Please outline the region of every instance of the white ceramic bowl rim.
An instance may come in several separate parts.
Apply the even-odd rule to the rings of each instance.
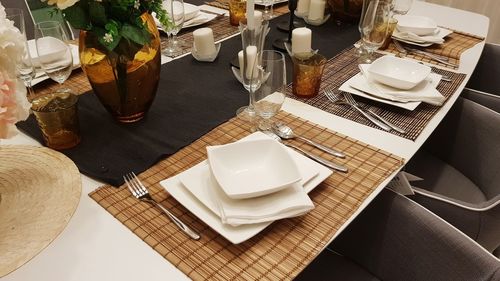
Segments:
[[[285,147],[274,140],[268,139],[230,143],[226,145],[207,147],[208,160],[210,167],[215,179],[224,191],[230,198],[237,199],[251,198],[264,195],[275,192],[288,187],[292,184],[301,180],[301,175],[293,159],[289,154]]]

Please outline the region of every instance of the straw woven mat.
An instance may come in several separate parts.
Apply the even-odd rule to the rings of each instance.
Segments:
[[[72,161],[61,153],[44,147],[24,146],[0,146],[0,278],[23,265],[39,253],[46,247],[60,234],[67,224],[75,211],[80,199],[81,191],[81,179],[78,169]]]

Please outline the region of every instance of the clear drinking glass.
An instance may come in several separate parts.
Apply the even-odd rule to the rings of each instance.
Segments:
[[[25,23],[23,10],[16,8],[6,8],[5,11],[8,19],[13,21],[15,27],[19,29],[24,38],[24,48],[22,56],[16,65],[17,76],[22,79],[24,83],[28,90],[28,96],[32,98],[34,91],[31,84],[36,74],[35,69],[33,65],[26,37]]]
[[[264,20],[261,25],[257,25],[255,29],[249,29],[247,25],[242,21],[240,23],[240,28],[242,40],[243,58],[243,65],[240,65],[242,75],[241,77],[241,81],[244,87],[249,93],[249,105],[239,108],[236,113],[236,116],[241,119],[247,121],[253,121],[256,116],[254,107],[253,92],[260,87],[260,81],[257,74],[256,67],[260,63],[260,58],[268,28],[268,21]]]
[[[263,0],[262,3],[264,6],[263,15],[263,19],[268,20],[274,18],[273,12],[273,8],[274,0]]]
[[[63,89],[62,85],[70,75],[72,70],[73,60],[71,49],[68,43],[69,36],[59,21],[45,21],[37,24],[35,28],[35,42],[39,61],[42,68],[49,77],[61,85],[60,92],[69,92],[69,89]]]
[[[393,14],[398,15],[405,15],[410,9],[412,5],[413,1],[414,0],[392,0],[392,2],[391,9]]]
[[[386,1],[374,0],[368,0],[369,2],[366,8],[366,13],[362,19],[360,31],[364,47],[366,51],[366,55],[360,57],[360,63],[372,63],[372,53],[382,45],[386,37],[388,29],[388,23],[391,4]]]
[[[168,0],[163,3],[163,7],[166,11],[169,16],[169,22],[168,26],[163,26],[164,31],[167,33],[168,38],[166,48],[162,50],[162,53],[167,56],[174,56],[180,54],[182,51],[182,42],[179,40],[177,40],[177,33],[181,30],[184,23],[185,18],[184,9],[184,4],[183,0]]]
[[[270,119],[279,111],[286,97],[286,75],[285,58],[282,52],[271,50],[263,50],[260,56],[261,60],[257,68],[258,73],[257,75],[260,82],[260,87],[253,92],[254,107],[258,116],[262,118],[258,125],[260,130],[269,130],[271,127]]]

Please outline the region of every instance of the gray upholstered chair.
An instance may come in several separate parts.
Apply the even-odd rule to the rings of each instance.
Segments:
[[[340,280],[344,281],[353,280],[360,281],[369,280],[404,281],[451,280],[458,281],[462,280],[489,281],[500,280],[500,261],[475,242],[452,226],[434,214],[408,198],[385,189],[374,200],[297,278],[296,280]]]
[[[25,21],[26,36],[28,40],[34,38],[34,20],[31,12],[28,5],[27,0],[2,0],[2,5],[6,8],[17,8],[23,10]]]
[[[466,87],[476,90],[496,95],[500,95],[500,45],[491,43],[487,43],[484,48],[479,61]]]
[[[447,221],[475,240],[489,251],[498,256],[500,252],[500,107],[500,97],[471,90],[465,90],[462,95],[436,130],[420,150],[409,162],[406,166],[406,171],[423,178],[425,180],[413,183],[415,194],[411,198]]]
[[[2,5],[6,8],[18,8],[23,10],[25,17],[26,33],[27,40],[34,39],[35,35],[35,25],[36,21],[34,18],[27,0],[2,0]],[[79,30],[73,28],[67,21],[63,21],[63,26],[66,30],[71,38],[69,39],[74,39],[78,38],[79,34]]]

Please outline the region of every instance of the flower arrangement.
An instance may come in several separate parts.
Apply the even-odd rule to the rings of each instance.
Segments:
[[[167,27],[170,23],[166,13],[162,6],[162,0],[41,0],[51,5],[56,5],[62,13],[64,18],[75,28],[88,31],[96,35],[99,43],[106,48],[108,52],[128,53],[131,58],[137,51],[150,42],[151,36],[147,29],[147,27],[140,16],[145,13],[155,13],[158,20]],[[114,50],[118,48],[122,50]]]
[[[20,120],[25,120],[29,114],[29,110],[31,106],[28,101],[26,95],[26,89],[23,82],[16,77],[16,63],[20,60],[25,47],[25,38],[15,26],[13,22],[7,19],[4,6],[0,3],[0,139],[9,138],[17,134],[17,130],[15,123]]]

